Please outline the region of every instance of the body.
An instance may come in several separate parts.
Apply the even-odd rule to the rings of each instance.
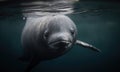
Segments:
[[[47,16],[39,18],[31,19],[33,20],[29,19],[28,19],[24,28],[22,35],[22,44],[26,50],[31,52],[29,53],[34,53],[34,52],[31,51],[35,51],[35,53],[37,53],[43,57],[42,59],[47,59],[45,58],[49,59],[54,58],[65,53],[65,51],[69,50],[69,48],[71,48],[72,44],[74,44],[76,35],[76,28],[73,22],[71,20],[70,21],[68,17],[60,15],[56,15],[58,16]],[[59,38],[61,38],[61,41],[67,41],[68,39],[68,43],[70,39],[71,40],[70,43],[71,45],[69,46],[71,47],[67,48],[63,49],[64,48],[59,49],[55,49],[50,47],[48,43],[49,43],[48,39],[45,39],[45,31],[47,34],[47,32],[49,33],[49,38],[52,38],[50,39],[49,40],[50,40],[54,42],[55,39],[57,43],[57,40],[59,43]],[[73,35],[69,32],[71,32],[70,29],[73,30],[74,30],[74,38]],[[68,19],[65,24],[64,20],[65,20]],[[55,38],[51,37],[50,36],[52,36],[53,35],[55,35],[57,35],[53,37]],[[66,39],[66,40],[64,39],[65,37]],[[63,51],[60,50],[64,49],[63,50]],[[58,24],[56,23],[59,22]],[[68,24],[67,22],[68,20]]]
[[[77,44],[96,51],[100,51],[100,50],[91,45],[86,43],[79,40],[78,41],[76,37],[77,33],[77,29],[73,21],[68,17],[64,15],[48,15],[50,16],[45,16],[38,18],[28,18],[26,22],[25,26],[23,30],[21,39],[22,41],[22,45],[25,51],[23,57],[21,58],[27,61],[29,61],[29,63],[28,67],[27,67],[25,72],[30,72],[33,67],[37,65],[40,61],[45,60],[53,59],[62,55],[66,53],[71,49],[73,45]]]

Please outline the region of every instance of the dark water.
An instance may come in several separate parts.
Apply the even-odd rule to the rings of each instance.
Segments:
[[[66,54],[56,59],[55,59],[48,61],[41,62],[40,64],[33,69],[33,72],[90,72],[117,72],[115,71],[119,72],[120,71],[119,66],[120,68],[120,44],[119,46],[120,40],[120,4],[116,2],[100,2],[90,1],[86,1],[84,2],[76,3],[75,6],[75,13],[69,14],[68,15],[75,23],[78,29],[78,38],[82,40],[83,41],[85,41],[94,45],[98,48],[102,50],[102,53],[97,53],[88,49],[82,48],[84,47],[75,46],[73,47],[71,51],[70,51]],[[17,59],[23,52],[20,41],[21,33],[25,23],[25,21],[23,18],[22,12],[22,8],[19,7],[19,5],[15,6],[9,5],[5,6],[1,6],[0,9],[1,9],[0,12],[0,72],[23,72],[25,67],[26,67],[27,63],[23,63],[21,62]],[[13,8],[8,8],[11,6]]]

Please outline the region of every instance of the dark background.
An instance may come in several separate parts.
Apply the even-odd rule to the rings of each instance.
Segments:
[[[94,72],[120,72],[120,24],[120,5],[118,1],[116,0],[112,1],[102,0],[97,1],[95,0],[87,1],[89,0],[81,0],[81,1],[75,4],[75,9],[76,13],[67,15],[75,22],[75,23],[78,29],[78,39],[82,39],[81,40],[89,43],[94,45],[98,48],[102,50],[102,52],[100,53],[95,52],[85,48],[77,46],[74,46],[71,51],[70,51],[66,54],[56,59],[41,62],[40,64],[33,69],[33,72],[89,72],[87,71]],[[20,6],[19,7],[19,3],[17,4],[15,4],[13,0],[9,0],[9,2],[0,2],[1,3],[0,10],[0,72],[23,72],[25,67],[27,66],[27,63],[23,63],[21,62],[17,59],[23,52],[20,41],[21,33],[25,23],[25,19],[24,21],[23,18]],[[88,10],[88,12],[82,13],[79,12],[84,10]]]

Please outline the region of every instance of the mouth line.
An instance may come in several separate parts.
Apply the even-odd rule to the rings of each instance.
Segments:
[[[70,41],[63,40],[61,41],[55,41],[47,43],[50,45],[53,44],[61,43],[59,42],[71,43]]]
[[[55,45],[61,42],[69,43],[70,44],[64,47],[66,48],[70,47],[72,43],[68,41],[64,40],[62,41],[56,41],[48,43],[50,47],[55,49],[59,49],[59,47],[55,47]]]

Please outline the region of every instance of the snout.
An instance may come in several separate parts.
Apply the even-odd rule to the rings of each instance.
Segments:
[[[51,49],[57,49],[55,50],[60,49],[66,49],[70,48],[73,42],[72,40],[73,40],[71,35],[69,33],[65,32],[63,32],[54,34],[49,38],[48,43],[48,44]]]

